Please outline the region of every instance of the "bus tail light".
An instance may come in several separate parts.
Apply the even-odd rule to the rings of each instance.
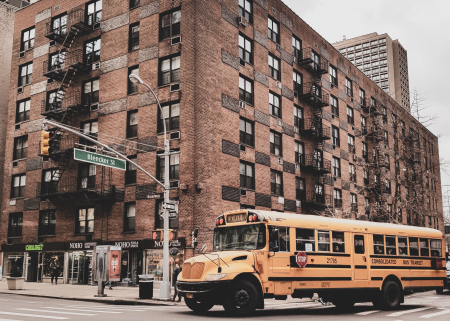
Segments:
[[[443,265],[442,263],[442,259],[440,258],[436,258],[436,263],[435,263],[437,271],[438,270],[442,269]]]
[[[224,216],[221,216],[217,218],[216,221],[216,226],[226,225],[225,224]]]
[[[249,214],[248,218],[248,222],[255,222],[259,221],[259,219],[257,215],[255,214]]]

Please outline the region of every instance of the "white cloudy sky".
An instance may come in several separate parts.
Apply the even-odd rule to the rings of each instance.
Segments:
[[[407,51],[408,57],[410,92],[415,89],[426,96],[426,105],[431,106],[425,111],[429,115],[437,115],[436,123],[428,128],[435,134],[442,136],[439,140],[440,156],[450,160],[450,128],[449,115],[446,109],[450,92],[450,83],[447,79],[450,75],[450,29],[449,22],[450,4],[449,0],[344,0],[282,0],[298,15],[330,43],[341,41],[345,35],[347,39],[374,32],[379,34],[388,33],[393,40],[398,39],[402,45]],[[450,185],[450,177],[442,172],[441,177],[443,185]],[[443,194],[447,194],[447,187],[443,187]]]

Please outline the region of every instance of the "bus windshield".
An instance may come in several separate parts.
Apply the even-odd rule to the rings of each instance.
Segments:
[[[266,244],[266,229],[264,224],[250,224],[248,225],[214,228],[214,240],[213,251],[219,251],[244,250],[255,250],[264,248]]]

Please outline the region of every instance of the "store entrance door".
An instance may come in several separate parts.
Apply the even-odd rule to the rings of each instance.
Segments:
[[[27,258],[27,270],[26,281],[29,282],[37,282],[38,280],[38,272],[39,252],[29,252]]]
[[[85,267],[84,263],[85,259],[84,252],[72,252],[71,254],[70,271],[69,276],[71,280],[70,284],[86,284],[88,280],[85,280]]]
[[[121,252],[121,278],[122,282],[126,281],[129,282],[131,281],[130,276],[131,276],[130,265],[130,252],[127,250]]]

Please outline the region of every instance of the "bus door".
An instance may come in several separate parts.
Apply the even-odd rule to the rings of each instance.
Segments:
[[[269,265],[272,272],[278,274],[278,273],[289,274],[290,272],[290,242],[289,227],[269,227],[269,247],[270,255],[270,259]]]
[[[353,234],[353,250],[354,280],[368,280],[368,270],[369,272],[368,265],[369,257],[367,249],[367,234]]]

